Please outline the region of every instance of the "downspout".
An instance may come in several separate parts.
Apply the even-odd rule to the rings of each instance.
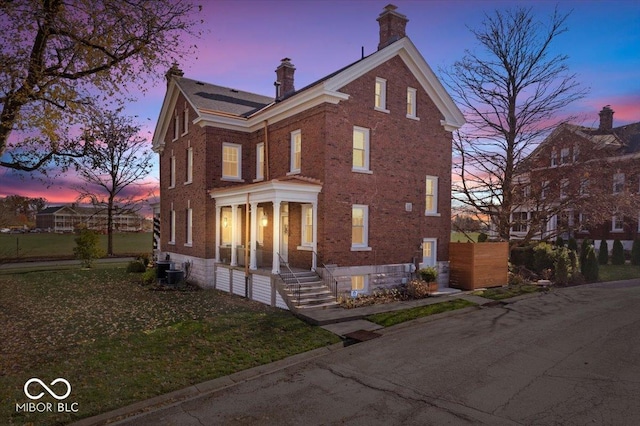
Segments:
[[[250,233],[249,229],[250,219],[249,220],[250,213],[249,208],[250,210],[249,199],[250,195],[251,194],[247,193],[245,209],[245,257],[244,261],[245,265],[245,297],[249,297],[248,289],[249,287],[249,255]]]
[[[268,125],[268,120],[264,120],[263,125],[264,123],[264,177],[265,181],[270,181],[269,153],[269,148]]]

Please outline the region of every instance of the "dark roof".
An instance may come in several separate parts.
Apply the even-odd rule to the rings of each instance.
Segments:
[[[198,108],[222,112],[239,116],[246,117],[270,104],[274,102],[274,98],[234,89],[215,85],[182,77],[174,77],[177,84],[191,102]]]
[[[640,152],[640,122],[636,122],[625,126],[621,126],[613,129],[613,132],[624,142],[625,146],[625,154]]]

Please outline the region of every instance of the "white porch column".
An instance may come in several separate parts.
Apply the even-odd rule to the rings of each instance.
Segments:
[[[215,212],[215,261],[216,263],[220,262],[220,256],[221,234],[221,206],[216,205]]]
[[[257,270],[257,240],[258,214],[258,202],[250,203],[251,216],[250,217],[250,262],[249,269],[253,270]]]
[[[274,274],[279,274],[280,270],[279,252],[280,250],[280,212],[281,200],[274,200],[273,205],[273,217],[272,221],[273,225],[272,227],[273,231],[273,249],[272,272]]]
[[[237,247],[238,241],[237,237],[238,221],[237,219],[238,207],[237,203],[232,205],[231,222],[231,257],[230,266],[237,266]]]
[[[318,215],[317,202],[313,202],[312,205],[312,224],[313,242],[312,265],[312,270],[317,271],[317,241],[318,237],[317,228]]]

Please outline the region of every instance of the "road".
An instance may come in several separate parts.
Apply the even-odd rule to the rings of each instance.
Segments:
[[[500,425],[636,425],[640,423],[640,280],[631,286],[597,285],[560,289],[507,304],[483,308],[417,325],[387,330],[382,337],[338,350],[327,355],[119,423],[134,425],[331,425],[339,424],[386,425],[456,425],[477,424]]]

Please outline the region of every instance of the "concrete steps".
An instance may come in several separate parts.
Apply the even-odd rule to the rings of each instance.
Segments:
[[[315,271],[304,271],[302,272],[294,272],[292,276],[288,275],[282,276],[287,289],[286,296],[292,303],[296,309],[302,309],[306,310],[313,309],[325,309],[339,306],[334,296],[328,287],[323,284],[322,279]]]

